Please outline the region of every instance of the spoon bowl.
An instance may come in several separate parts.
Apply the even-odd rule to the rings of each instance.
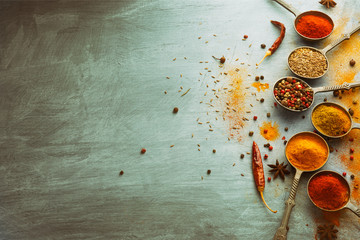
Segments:
[[[347,208],[354,212],[359,218],[360,216],[360,209],[357,207],[352,203],[350,201],[351,192],[349,184],[339,173],[332,171],[327,170],[323,170],[316,173],[308,180],[307,189],[307,193],[311,201],[315,206],[324,211],[333,212],[341,210],[345,208]],[[334,209],[327,209],[320,206],[316,202],[311,196],[309,192],[309,188],[312,184],[312,181],[318,177],[324,175],[330,175],[338,179],[347,189],[345,201],[341,206]]]
[[[349,133],[352,129],[360,129],[360,124],[358,123],[354,123],[351,116],[347,110],[342,106],[336,103],[330,102],[324,102],[315,106],[312,111],[311,116],[311,121],[313,126],[318,132],[327,137],[332,138],[339,138],[343,137]],[[341,110],[347,117],[350,121],[350,126],[348,130],[342,134],[336,135],[331,135],[327,134],[314,123],[313,116],[315,111],[321,106],[325,106],[332,106],[336,108]]]
[[[273,95],[274,99],[279,105],[287,110],[294,112],[302,112],[307,110],[311,108],[314,103],[314,98],[316,93],[323,92],[328,92],[338,90],[348,90],[352,88],[359,87],[360,87],[360,82],[350,83],[344,83],[340,85],[330,86],[319,87],[313,88],[307,83],[305,81],[295,77],[287,76],[281,78],[274,83],[273,88]],[[307,107],[305,102],[304,106],[300,109],[295,109],[286,105],[282,101],[284,100],[284,96],[279,92],[279,84],[283,84],[283,82],[291,82],[291,83],[295,80],[296,83],[300,83],[301,86],[304,86],[304,88],[299,90],[303,92],[302,94],[306,94],[308,91],[311,97],[311,102],[309,102]],[[299,103],[302,105],[303,102]]]

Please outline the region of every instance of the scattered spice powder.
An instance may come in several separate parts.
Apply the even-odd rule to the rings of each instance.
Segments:
[[[262,136],[266,139],[270,141],[276,140],[280,135],[278,128],[279,127],[277,123],[276,122],[272,123],[271,121],[266,121],[262,123],[262,126],[260,126],[260,132]]]
[[[264,90],[269,89],[269,84],[267,83],[254,82],[253,81],[252,86],[256,88],[258,92],[262,91],[266,91]]]

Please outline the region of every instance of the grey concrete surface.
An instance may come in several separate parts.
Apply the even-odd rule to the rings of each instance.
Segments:
[[[218,65],[210,56],[226,55],[230,64],[238,57],[249,65],[248,74],[263,74],[269,84],[290,73],[286,67],[286,56],[291,49],[302,43],[292,28],[293,16],[271,1],[260,0],[222,1],[167,1],[163,0],[141,1],[56,1],[0,1],[0,240],[37,239],[271,239],[280,223],[294,172],[284,181],[278,179],[266,184],[265,195],[268,204],[279,211],[276,215],[269,212],[261,202],[254,185],[249,154],[253,139],[261,145],[267,142],[257,133],[252,139],[247,136],[248,129],[257,129],[256,123],[250,122],[245,125],[240,142],[233,138],[229,139],[228,124],[225,120],[214,123],[214,133],[196,123],[196,118],[204,120],[223,117],[200,102],[204,99],[205,85],[211,83],[210,73],[199,77],[199,72],[205,72],[199,61],[209,61],[208,67],[218,72]],[[317,224],[322,222],[322,213],[312,205],[306,195],[305,183],[310,174],[305,174],[300,184],[295,206],[290,221],[289,239],[314,239]],[[281,109],[272,107],[271,91],[259,92],[257,97],[265,97],[265,103],[261,106],[248,92],[246,105],[255,104],[253,111],[259,115],[268,111],[281,126],[281,134],[288,137],[299,131],[312,130],[306,111],[304,120],[298,115],[290,115]],[[277,52],[256,71],[255,64],[265,54],[258,46],[265,42],[269,47],[279,33],[269,24],[270,19],[280,20],[288,26],[286,38]],[[340,216],[339,239],[359,239],[360,224],[357,218],[345,210]],[[330,12],[337,21],[345,11],[350,17],[360,10],[360,4],[350,5],[351,0],[346,0]],[[275,142],[269,161],[284,160],[283,144],[280,139]],[[304,10],[311,8],[324,9],[317,1],[288,1]],[[336,162],[329,161],[327,169],[342,168]],[[180,107],[178,114],[171,114],[174,106]],[[250,36],[246,42],[241,40],[244,33]],[[250,77],[245,80],[245,87],[253,81]],[[146,155],[139,154],[142,147],[147,149]],[[181,93],[190,88],[189,93],[181,98]],[[285,133],[282,128],[289,125],[290,131]],[[313,85],[325,84],[326,78]],[[243,159],[238,158],[242,152],[247,156]],[[205,174],[208,169],[213,170],[210,175]],[[125,175],[118,176],[122,169]],[[181,85],[184,90],[178,94]]]

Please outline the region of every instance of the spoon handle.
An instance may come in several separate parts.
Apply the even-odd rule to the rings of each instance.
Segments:
[[[352,129],[360,129],[360,123],[353,123]]]
[[[287,239],[288,225],[289,220],[292,209],[295,205],[295,198],[297,189],[302,172],[301,170],[296,170],[296,172],[292,185],[288,200],[285,202],[286,208],[285,206],[285,211],[283,216],[281,224],[274,236],[273,240],[285,240]]]
[[[315,88],[313,88],[314,93],[319,92],[326,92],[338,90],[350,90],[351,88],[360,87],[360,82],[354,83],[346,83],[346,82],[340,85],[331,86],[327,86]]]
[[[350,36],[354,33],[360,29],[360,25],[359,25],[351,31],[349,33],[345,34],[341,37],[335,41],[331,43],[323,49],[320,51],[324,54],[325,54],[332,49],[338,45],[345,40],[351,39],[350,38]]]
[[[292,13],[296,16],[295,17],[299,15],[301,13],[297,10],[291,5],[281,0],[273,0],[276,2]]]
[[[349,209],[359,217],[360,217],[360,209],[350,202],[349,201],[345,207],[349,208]]]

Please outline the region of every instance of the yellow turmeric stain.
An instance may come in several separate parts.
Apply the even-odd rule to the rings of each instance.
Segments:
[[[227,74],[226,77],[228,81],[226,94],[221,97],[222,103],[224,109],[223,114],[224,119],[227,119],[229,126],[230,137],[235,138],[239,141],[241,140],[242,130],[245,124],[244,119],[245,107],[245,100],[246,92],[243,85],[243,79],[246,77],[247,73],[245,68],[240,68],[233,66],[229,65],[226,70]]]
[[[328,53],[329,65],[329,69],[328,76],[330,80],[328,85],[338,85],[342,84],[346,82],[349,83],[354,82],[355,75],[360,75],[360,58],[358,53],[360,52],[360,36],[357,32],[350,37],[350,39],[343,42],[337,47]],[[341,96],[341,102],[345,107],[354,109],[353,121],[360,122],[360,109],[358,106],[360,101],[359,88],[344,92]],[[335,40],[340,37],[342,33],[347,32],[355,26],[348,26],[348,18],[343,18],[334,30],[331,36],[331,39],[328,39],[324,45],[324,46]],[[349,62],[353,58],[356,62],[355,66],[350,66]],[[353,101],[357,101],[358,104],[353,104]]]
[[[267,121],[263,122],[262,126],[260,126],[260,132],[263,137],[267,140],[271,141],[277,139],[280,135],[278,127],[279,129],[278,123],[274,122],[273,125],[271,121]]]
[[[269,88],[269,84],[268,83],[264,83],[264,84],[259,82],[255,82],[251,85],[256,88],[258,92],[263,91],[264,91]]]

